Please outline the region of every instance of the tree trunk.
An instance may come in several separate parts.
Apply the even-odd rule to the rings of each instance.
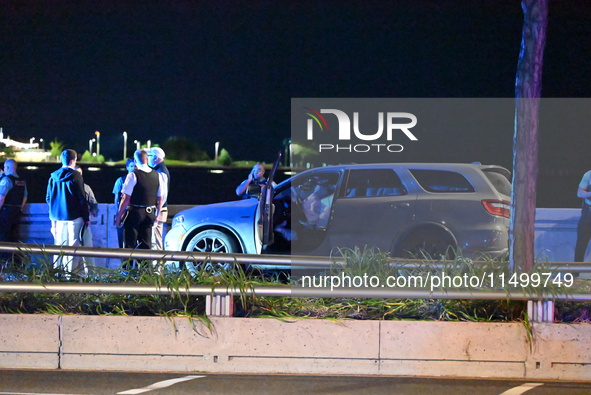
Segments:
[[[538,110],[541,87],[543,55],[545,43],[548,12],[548,0],[522,0],[521,4],[524,14],[524,22],[521,47],[516,76],[516,101],[515,124],[513,151],[513,183],[511,205],[511,219],[509,235],[510,265],[511,270],[529,271],[533,267],[534,259],[534,231],[538,166]]]

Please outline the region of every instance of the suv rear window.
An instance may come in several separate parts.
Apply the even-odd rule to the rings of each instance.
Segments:
[[[450,171],[432,170],[409,169],[410,172],[424,190],[435,193],[458,193],[476,192],[471,184],[462,174]]]
[[[493,169],[482,169],[484,173],[488,179],[497,191],[502,194],[507,196],[511,196],[511,183],[509,179],[505,175],[498,172]]]

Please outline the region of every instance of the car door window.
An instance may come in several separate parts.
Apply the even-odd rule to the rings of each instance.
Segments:
[[[393,169],[365,169],[361,170],[351,170],[348,178],[347,185],[344,191],[344,198],[364,198],[373,197],[396,196],[406,195],[407,191],[403,185],[400,179]]]

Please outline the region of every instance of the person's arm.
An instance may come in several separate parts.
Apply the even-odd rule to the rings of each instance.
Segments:
[[[93,191],[90,186],[86,185],[87,199],[88,201],[90,214],[91,214],[95,217],[97,217],[99,212],[98,203],[95,196]]]
[[[585,191],[585,189],[579,188],[578,190],[577,197],[585,199],[591,197],[591,191],[589,192]]]
[[[169,181],[168,177],[166,173],[158,173],[159,177],[159,191],[158,193],[162,200],[162,206],[167,201],[168,193],[168,189]],[[158,214],[160,211],[159,209]]]
[[[254,171],[250,171],[248,178],[239,185],[236,189],[236,194],[240,197],[241,197],[246,193],[248,192],[248,188],[249,186],[252,182],[254,178]]]
[[[23,211],[27,201],[28,197],[28,190],[26,184],[25,185],[25,189],[22,203],[21,204],[21,211]]]
[[[163,196],[158,196],[157,199],[156,215],[157,217],[160,213],[162,209],[163,203],[164,205],[164,201],[162,197]]]
[[[0,183],[0,209],[2,208],[7,194],[10,190],[12,188],[12,184],[10,182],[8,177],[2,177]]]
[[[77,198],[80,206],[82,209],[82,217],[85,223],[89,226],[90,222],[88,206],[84,189],[84,184],[82,176],[79,172],[73,170],[73,175],[75,182],[76,186],[74,186],[73,191]]]
[[[248,193],[249,185],[253,182],[254,178],[254,174],[255,173],[251,172],[248,178],[241,183],[236,189],[236,193],[239,197],[243,197],[244,195]]]
[[[52,187],[52,182],[51,177],[50,180],[48,182],[46,193],[46,202],[49,206],[51,201]]]
[[[578,188],[577,195],[580,198],[586,199],[591,197],[591,191],[587,191],[588,188],[590,183],[591,171],[590,171],[586,173],[585,174],[580,183]]]
[[[129,205],[130,201],[131,195],[126,194],[124,193],[122,198],[120,204],[115,223],[116,226],[119,227],[121,226],[121,222],[123,217],[123,214],[126,210]]]
[[[116,180],[112,193],[114,194],[114,203],[116,207],[118,207],[120,203],[119,199],[121,192],[123,184],[123,179],[124,178],[120,177]]]
[[[240,197],[241,197],[246,193],[251,182],[251,177],[249,177],[249,178],[241,183],[236,189],[236,195]]]
[[[168,193],[168,176],[164,173],[158,173],[159,179],[159,185],[157,194],[156,207],[156,217],[158,217],[161,212],[163,206],[166,201]]]
[[[115,221],[115,226],[120,227],[125,212],[130,203],[131,195],[137,181],[134,173],[132,172],[127,175],[123,183],[122,190],[122,197],[120,202],[119,207]]]

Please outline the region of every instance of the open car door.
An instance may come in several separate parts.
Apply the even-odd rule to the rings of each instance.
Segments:
[[[267,179],[267,184],[262,187],[259,199],[259,209],[258,211],[259,215],[257,219],[257,225],[259,229],[258,233],[264,249],[274,243],[273,232],[273,198],[274,194],[273,181],[283,153],[279,151],[277,159],[275,161]]]

